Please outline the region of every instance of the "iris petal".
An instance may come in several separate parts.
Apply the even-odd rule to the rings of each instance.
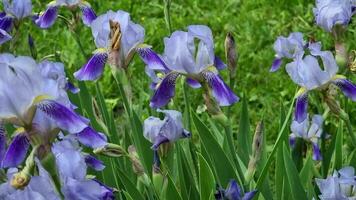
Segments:
[[[105,167],[105,166],[102,161],[97,159],[94,156],[88,155],[85,158],[85,160],[86,164],[97,171],[102,171]]]
[[[6,151],[6,135],[4,127],[0,124],[0,161],[2,161]]]
[[[0,45],[12,39],[12,35],[11,37],[5,30],[0,29]]]
[[[295,119],[298,123],[302,123],[307,117],[308,101],[308,93],[306,92],[304,92],[297,97],[295,109]]]
[[[58,14],[58,6],[54,5],[49,5],[43,14],[38,15],[34,20],[35,24],[41,28],[46,29],[51,27],[55,22],[57,18]]]
[[[87,26],[90,26],[91,22],[97,18],[97,17],[93,9],[88,5],[85,5],[81,6],[82,15],[82,19],[83,23]]]
[[[1,17],[0,18],[0,29],[2,29],[6,31],[7,32],[11,31],[12,27],[13,18],[8,16],[7,17],[5,13],[5,16]]]
[[[257,190],[253,190],[255,191],[252,191],[245,193],[244,198],[243,196],[242,200],[249,200],[253,199],[253,198],[257,192]]]
[[[280,58],[276,58],[273,62],[271,68],[270,67],[270,72],[274,72],[278,70],[280,67],[282,63],[282,59]]]
[[[349,81],[350,80],[344,79],[338,79],[333,82],[341,89],[345,96],[349,97],[352,101],[356,101],[356,85]]]
[[[198,88],[202,87],[201,86],[201,84],[197,81],[193,79],[189,78],[186,78],[186,83],[191,87],[195,89]]]
[[[90,59],[81,69],[74,73],[75,78],[79,80],[95,80],[99,78],[102,75],[105,64],[108,58],[108,54],[105,52],[96,52],[98,53],[94,53],[94,54]]]
[[[166,75],[166,76],[158,86],[158,87],[153,96],[150,103],[150,106],[154,108],[158,108],[166,105],[175,94],[175,84],[177,77],[178,79],[179,74],[175,72],[172,72]]]
[[[158,149],[161,144],[169,142],[169,139],[166,137],[162,135],[158,135],[155,139],[155,141],[152,147],[150,147],[154,150],[158,150]]]
[[[149,46],[145,46],[143,47],[138,47],[136,51],[145,64],[152,70],[167,70],[166,64],[164,62],[157,53],[152,50]]]
[[[240,199],[241,191],[240,187],[235,180],[231,180],[229,183],[229,184],[225,192],[225,197],[228,199]]]
[[[74,84],[68,81],[65,86],[67,91],[68,89],[71,93],[76,94],[81,90],[75,86],[74,85]]]
[[[219,75],[209,71],[208,72],[204,72],[203,75],[212,90],[212,93],[215,99],[216,99],[220,106],[227,106],[231,105],[236,102],[239,101],[239,97],[236,96],[233,92],[226,84]]]
[[[2,162],[2,167],[5,168],[11,167],[15,167],[22,163],[25,158],[30,145],[28,140],[25,134],[21,133],[21,134],[16,135],[12,141],[4,156],[4,158]]]
[[[87,121],[70,109],[63,105],[53,100],[44,100],[37,104],[37,108],[44,112],[48,117],[52,119],[57,123],[58,127],[71,133],[78,133],[80,132],[87,127],[87,125],[88,121]]]
[[[313,142],[312,144],[313,146],[313,160],[318,160],[316,161],[322,160],[322,157],[320,149],[318,145],[318,144]]]
[[[214,62],[214,66],[219,70],[222,70],[226,68],[227,66],[219,57],[215,56]]]
[[[107,139],[105,135],[101,133],[97,132],[90,127],[87,127],[80,132],[76,134],[78,141],[84,145],[96,149],[94,148],[99,148],[105,146],[107,143]]]

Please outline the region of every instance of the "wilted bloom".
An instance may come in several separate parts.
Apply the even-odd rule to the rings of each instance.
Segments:
[[[81,9],[82,13],[82,19],[83,23],[87,26],[91,26],[90,25],[94,19],[95,20],[97,16],[96,15],[94,11],[88,2],[81,0],[58,0],[50,2],[47,6],[47,9],[43,12],[34,17],[34,22],[41,28],[49,28],[53,25],[57,18],[58,14],[58,9],[62,6],[64,6],[70,8],[74,8],[78,7]]]
[[[291,54],[290,53],[290,48],[286,48],[286,50],[282,50],[279,54],[290,55],[292,55],[293,61],[286,65],[286,70],[292,80],[301,87],[296,97],[297,98],[296,105],[295,114],[295,118],[299,123],[303,122],[306,118],[307,114],[308,100],[308,94],[311,90],[318,89],[322,90],[327,88],[331,84],[338,86],[346,96],[350,98],[352,101],[356,101],[356,86],[345,77],[341,75],[337,75],[338,70],[338,66],[333,55],[330,51],[321,51],[321,43],[317,42],[318,43],[310,43],[304,48],[309,50],[310,55],[305,55],[305,51],[299,48],[303,46],[296,45],[298,50]],[[322,60],[322,66],[319,65],[318,59]]]
[[[215,194],[215,199],[218,200],[225,200],[223,199],[232,200],[252,200],[255,195],[257,191],[258,190],[256,190],[242,194],[241,188],[235,180],[231,180],[228,185],[226,189],[224,189],[220,187],[218,187],[217,191]]]
[[[4,12],[0,12],[0,45],[4,43],[12,38],[9,32],[11,32],[13,26],[13,22],[16,20],[20,20],[31,15],[32,11],[32,5],[31,0],[3,0],[3,2]]]
[[[290,136],[290,142],[292,146],[294,146],[296,138],[301,138],[305,140],[306,141],[311,143],[313,148],[313,159],[316,160],[321,160],[322,158],[321,152],[318,144],[318,140],[319,140],[323,132],[323,127],[322,129],[323,121],[323,117],[320,115],[314,115],[311,121],[309,120],[309,116],[301,123],[298,122],[294,120],[291,125],[291,130],[292,132]]]
[[[224,83],[223,79],[219,76],[219,71],[225,68],[226,66],[219,58],[215,56],[214,51],[213,35],[209,27],[202,25],[190,25],[187,32],[181,31],[176,31],[169,37],[164,39],[165,47],[164,52],[162,56],[157,54],[146,45],[142,45],[138,50],[141,58],[147,66],[146,71],[153,79],[154,85],[156,86],[154,95],[151,100],[151,106],[157,108],[166,105],[174,95],[175,91],[175,84],[178,77],[182,75],[186,77],[187,83],[194,88],[199,88],[202,84],[207,85],[212,92],[212,94],[220,106],[228,106],[238,101],[239,99],[228,86]],[[155,72],[159,72],[163,77],[156,76]]]
[[[180,112],[173,110],[157,110],[165,114],[165,118],[162,120],[156,117],[152,117],[147,118],[144,122],[144,137],[152,143],[152,148],[156,156],[158,156],[157,153],[158,149],[161,144],[170,142],[174,142],[181,138],[185,138],[190,137],[191,133],[183,128],[182,115]],[[155,162],[159,162],[158,157],[156,157]]]
[[[355,174],[354,169],[353,167],[345,167],[337,171],[335,170],[332,176],[330,176],[325,179],[315,179],[321,193],[322,194],[318,196],[322,200],[329,200],[333,199],[338,200],[348,200],[355,199],[356,197],[356,178]]]
[[[2,167],[15,167],[21,163],[25,157],[30,145],[30,141],[36,141],[40,140],[41,145],[45,146],[49,146],[60,130],[66,131],[74,136],[83,144],[93,148],[97,148],[107,144],[106,137],[102,134],[95,131],[88,125],[89,121],[81,116],[76,114],[74,110],[75,106],[69,101],[66,90],[71,88],[65,76],[63,64],[45,61],[38,64],[32,58],[23,56],[16,57],[10,54],[0,54],[0,101],[2,102],[0,106],[0,121],[8,122],[17,127],[14,137],[3,157],[2,163]]]
[[[352,16],[355,8],[352,4],[352,0],[316,0],[316,6],[313,10],[315,18],[316,23],[325,30],[329,32],[332,32],[332,30],[336,25],[340,25],[346,27],[349,23]]]
[[[95,80],[99,78],[103,72],[104,67],[107,60],[112,67],[126,68],[130,62],[138,45],[142,43],[144,39],[144,28],[138,24],[131,21],[129,13],[120,10],[116,12],[110,11],[105,14],[99,16],[92,22],[91,26],[92,32],[96,46],[98,49],[94,51],[93,55],[85,65],[81,69],[74,73],[74,76],[79,80]]]

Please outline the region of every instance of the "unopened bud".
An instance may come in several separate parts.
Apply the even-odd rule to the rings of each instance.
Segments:
[[[19,172],[13,175],[13,177],[10,184],[12,184],[10,185],[16,189],[23,189],[27,186],[31,179],[31,176],[26,172],[20,171],[22,172]]]
[[[335,45],[335,49],[336,53],[335,58],[337,65],[342,68],[346,67],[348,63],[348,57],[347,52],[345,46],[345,44],[341,43],[336,43]]]
[[[340,117],[341,119],[346,120],[348,119],[348,115],[347,114],[341,107],[339,103],[335,98],[334,95],[335,95],[335,91],[336,89],[334,85],[330,84],[328,90],[327,89],[325,96],[324,94],[324,99],[326,103],[330,109],[331,112],[336,115]]]
[[[96,154],[105,155],[105,156],[114,157],[120,157],[128,154],[127,153],[121,146],[120,146],[116,144],[110,143],[109,142],[106,146],[95,149],[94,150],[93,152]]]
[[[130,145],[128,148],[129,157],[132,163],[132,167],[134,172],[139,176],[143,175],[144,173],[144,169],[140,161],[135,148],[133,145]]]
[[[264,125],[262,121],[257,124],[254,137],[253,140],[252,152],[252,156],[250,156],[250,161],[249,161],[247,173],[245,175],[245,180],[248,182],[252,179],[256,170],[257,164],[261,158],[262,152],[263,139]]]
[[[352,61],[349,66],[351,72],[356,73],[356,51],[352,51],[353,56],[350,57],[350,61],[351,59]]]
[[[230,77],[233,78],[236,76],[237,58],[236,46],[234,38],[231,32],[228,32],[225,39],[225,54],[229,71],[230,71]]]
[[[31,35],[29,33],[28,38],[28,42],[30,50],[31,55],[35,60],[37,57],[37,52],[35,44],[33,39]]]

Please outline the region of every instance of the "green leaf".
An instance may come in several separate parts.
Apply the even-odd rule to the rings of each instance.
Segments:
[[[355,169],[356,167],[356,149],[351,153],[350,158],[350,160],[349,165],[354,167]]]
[[[215,167],[215,172],[217,173],[216,178],[217,176],[219,180],[221,185],[227,185],[230,179],[234,179],[239,180],[235,170],[232,164],[232,162],[225,153],[210,131],[201,121],[196,115],[197,114],[193,113],[192,114],[193,121],[198,132],[200,136],[202,144],[204,145],[207,151],[208,152],[214,167]]]
[[[307,200],[307,197],[298,175],[299,174],[295,165],[289,153],[286,152],[289,152],[285,144],[283,146],[284,155],[283,153],[285,167],[286,173],[291,191],[291,194],[294,200]]]
[[[239,131],[237,135],[237,146],[238,146],[237,150],[244,164],[247,166],[249,161],[249,155],[251,155],[251,143],[252,143],[250,135],[250,127],[248,109],[247,101],[245,96],[244,95],[242,102],[242,104],[240,116]]]
[[[340,120],[337,133],[335,145],[334,162],[334,170],[337,170],[341,168],[342,167],[343,159],[342,155],[343,155],[342,151],[343,143],[343,126],[344,124],[342,120]]]
[[[133,200],[133,199],[130,194],[125,191],[123,191],[124,196],[128,199],[126,200]]]
[[[144,200],[144,198],[142,194],[138,191],[135,184],[131,182],[131,181],[121,169],[118,169],[118,174],[121,179],[121,183],[122,182],[124,186],[126,191],[129,193],[132,198],[132,199],[139,200]]]
[[[200,189],[200,199],[202,200],[206,200],[210,198],[212,192],[213,193],[214,193],[215,187],[216,182],[215,181],[213,173],[207,162],[201,154],[198,154],[199,159],[200,171],[199,175]]]
[[[166,194],[166,199],[173,199],[182,200],[182,198],[175,184],[170,175],[167,175],[168,183]]]

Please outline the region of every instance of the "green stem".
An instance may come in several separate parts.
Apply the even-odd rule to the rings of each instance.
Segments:
[[[353,146],[356,147],[356,137],[352,129],[352,125],[349,117],[347,116],[346,120],[345,118],[344,121],[346,124],[349,134],[350,135]]]
[[[166,25],[168,29],[170,34],[172,33],[171,22],[170,16],[170,12],[171,0],[164,0],[164,12]]]

